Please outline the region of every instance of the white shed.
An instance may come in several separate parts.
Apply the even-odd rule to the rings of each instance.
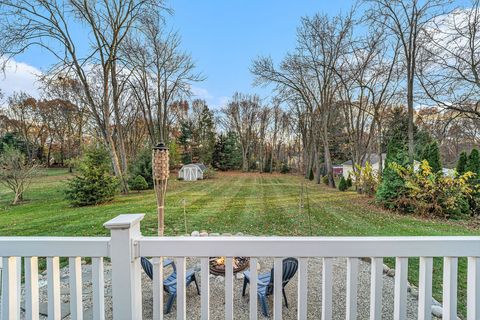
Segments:
[[[194,181],[203,179],[203,174],[207,168],[204,164],[198,163],[192,163],[194,164],[183,165],[178,174],[178,178],[188,181]]]

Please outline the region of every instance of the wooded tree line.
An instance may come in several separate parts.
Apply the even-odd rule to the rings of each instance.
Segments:
[[[197,161],[212,165],[222,170],[233,169],[288,172],[292,168],[308,177],[313,174],[318,184],[325,175],[330,186],[334,186],[333,165],[348,160],[359,163],[376,153],[380,155],[386,151],[390,130],[401,113],[404,120],[410,161],[418,157],[415,147],[416,131],[425,132],[437,140],[445,164],[454,164],[460,153],[480,143],[479,54],[480,1],[475,0],[464,7],[446,0],[366,0],[358,2],[350,12],[334,16],[319,14],[302,18],[298,26],[296,46],[279,62],[266,55],[255,58],[250,69],[257,85],[271,87],[275,94],[273,99],[266,101],[252,93],[235,93],[221,110],[212,110],[205,101],[192,99],[191,85],[206,78],[196,68],[191,56],[182,50],[180,36],[165,24],[165,16],[173,14],[165,3],[151,0],[117,0],[104,2],[71,0],[0,0],[0,54],[3,64],[33,46],[39,46],[50,52],[57,62],[42,76],[42,96],[37,100],[21,92],[6,98],[6,107],[0,114],[0,138],[23,149],[29,161],[39,160],[46,164],[70,165],[68,160],[78,157],[84,144],[101,144],[108,150],[114,172],[119,179],[122,190],[127,191],[129,169],[142,152],[160,141],[166,141],[171,148],[172,165]],[[89,46],[84,48],[85,39],[73,37],[71,31],[79,22],[85,28]]]

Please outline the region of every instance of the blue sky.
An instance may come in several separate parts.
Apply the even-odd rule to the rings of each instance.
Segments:
[[[254,0],[236,1],[206,0],[202,1],[186,0],[171,0],[167,3],[174,11],[174,15],[168,18],[167,27],[178,31],[182,38],[183,48],[191,54],[201,72],[208,78],[204,81],[194,84],[194,91],[198,96],[207,100],[212,107],[219,107],[236,91],[258,93],[263,97],[269,99],[270,90],[252,87],[252,76],[249,71],[252,59],[259,55],[271,55],[277,62],[289,50],[295,47],[295,33],[301,17],[319,12],[323,12],[333,15],[341,11],[348,11],[353,1],[343,0],[332,1],[326,0]],[[35,91],[33,72],[47,68],[54,61],[48,53],[36,49],[17,57],[16,61],[21,63],[6,73],[6,78],[0,78],[0,87],[8,94],[15,90]],[[82,33],[81,28],[75,28],[77,33]]]

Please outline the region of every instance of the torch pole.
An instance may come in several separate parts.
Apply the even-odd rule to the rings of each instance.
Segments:
[[[152,155],[152,173],[156,195],[157,203],[158,227],[158,235],[163,237],[164,231],[164,205],[168,179],[169,175],[169,152],[167,147],[163,143],[159,143],[158,145],[153,148]]]

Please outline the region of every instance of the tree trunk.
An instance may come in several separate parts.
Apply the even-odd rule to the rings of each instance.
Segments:
[[[324,153],[324,157],[326,173],[328,178],[328,183],[329,187],[335,188],[335,183],[333,173],[333,169],[329,147],[328,134],[328,121],[324,121],[326,122],[323,125],[323,137]]]
[[[409,70],[407,77],[408,77],[407,82],[408,80],[407,97],[408,119],[408,149],[409,161],[413,166],[414,158],[414,152],[415,148],[414,143],[414,122],[413,124],[414,119],[413,96],[413,72]]]

